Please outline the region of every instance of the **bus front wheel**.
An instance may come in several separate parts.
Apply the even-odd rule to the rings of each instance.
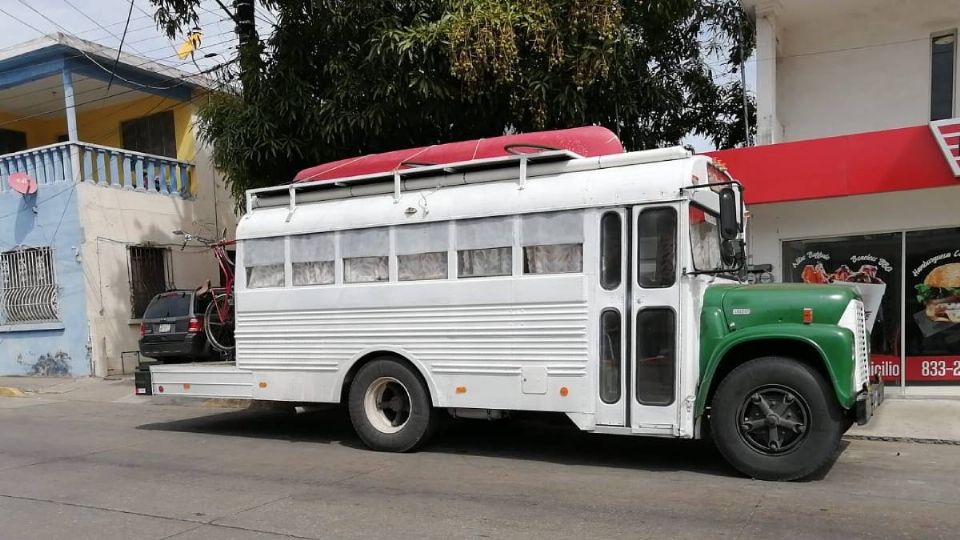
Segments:
[[[835,398],[832,386],[814,368],[793,359],[780,357],[764,357],[748,361],[734,369],[721,382],[712,400],[711,425],[714,441],[724,458],[742,473],[758,479],[784,481],[800,479],[819,471],[830,462],[839,446],[843,430],[843,414]]]
[[[356,433],[367,446],[377,451],[400,452],[412,451],[425,442],[433,432],[437,424],[436,412],[432,406],[428,390],[418,375],[408,366],[389,357],[383,357],[371,361],[360,368],[350,386],[348,400],[349,414]]]

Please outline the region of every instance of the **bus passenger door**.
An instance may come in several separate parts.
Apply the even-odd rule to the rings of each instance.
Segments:
[[[628,230],[629,224],[626,209],[604,209],[595,216],[599,242],[586,244],[597,246],[598,257],[585,257],[585,260],[598,261],[598,278],[594,286],[598,317],[593,323],[597,325],[598,353],[598,388],[596,424],[622,427],[627,425],[626,411],[629,400],[626,363],[629,356],[626,345],[630,321],[627,300],[629,281]]]
[[[631,215],[631,267],[629,287],[631,330],[629,334],[630,383],[629,426],[637,433],[669,436],[677,433],[679,407],[678,389],[679,383],[678,363],[680,336],[679,317],[680,284],[678,256],[680,243],[678,236],[680,204],[658,204],[633,207]]]

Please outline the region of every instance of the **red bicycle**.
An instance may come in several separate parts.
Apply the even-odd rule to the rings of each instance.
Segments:
[[[226,248],[236,244],[236,240],[213,240],[183,232],[178,230],[173,233],[184,237],[183,249],[188,242],[194,241],[205,245],[212,250],[224,278],[224,285],[220,287],[212,287],[209,280],[196,290],[196,296],[200,298],[211,297],[205,309],[203,322],[205,335],[212,347],[226,356],[232,356],[235,349],[234,327],[235,323],[234,304],[234,285],[235,281],[234,266],[227,253]]]

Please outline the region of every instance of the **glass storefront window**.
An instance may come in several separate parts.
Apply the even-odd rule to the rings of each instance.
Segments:
[[[828,283],[845,283],[857,288],[863,298],[869,326],[872,321],[871,342],[871,374],[882,376],[886,384],[900,385],[902,372],[900,344],[901,334],[902,233],[890,233],[809,240],[789,241],[783,243],[783,278],[785,282]]]
[[[908,232],[906,238],[905,351],[906,355],[904,368],[907,385],[937,385],[960,384],[960,228],[940,230]]]

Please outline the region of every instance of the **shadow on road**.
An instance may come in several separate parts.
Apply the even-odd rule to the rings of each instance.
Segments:
[[[452,420],[446,424],[421,451],[429,452],[539,461],[567,465],[598,466],[655,471],[677,470],[719,476],[739,476],[725,462],[709,441],[687,441],[591,434],[579,431],[564,415],[537,413],[522,413],[508,420],[490,422],[477,420]],[[282,410],[248,409],[166,422],[141,425],[137,429],[181,432],[326,444],[334,443],[367,451],[354,432],[344,407],[296,414]]]

